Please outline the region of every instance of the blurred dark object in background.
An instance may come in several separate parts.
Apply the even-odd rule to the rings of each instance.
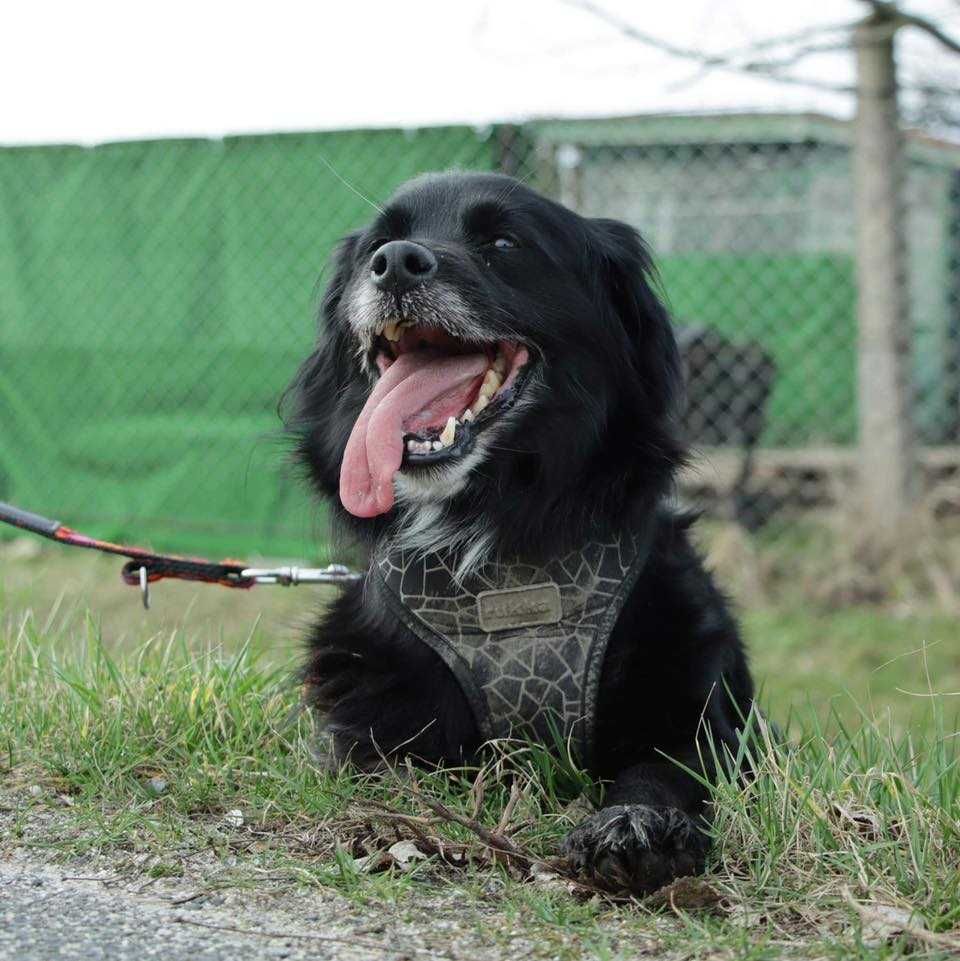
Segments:
[[[760,528],[776,510],[774,494],[751,487],[755,453],[766,424],[766,409],[776,374],[776,365],[769,353],[755,342],[733,342],[716,330],[703,326],[683,325],[675,329],[683,360],[687,397],[683,430],[696,455],[704,448],[735,448],[740,450],[740,464],[722,511],[751,531]]]

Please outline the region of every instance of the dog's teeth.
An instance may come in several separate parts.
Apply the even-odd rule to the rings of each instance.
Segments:
[[[391,342],[397,342],[400,338],[400,323],[396,321],[389,321],[384,326],[383,333],[387,340]]]
[[[481,397],[485,396],[489,399],[493,396],[502,384],[502,379],[495,369],[492,368],[487,370],[484,380],[481,386],[480,393]]]
[[[474,412],[470,409],[466,409],[461,416],[462,422],[472,422],[474,419]]]
[[[479,414],[490,402],[490,398],[481,392],[473,406],[471,408],[472,413],[475,415]]]
[[[452,445],[455,437],[457,422],[455,417],[450,416],[443,430],[439,436],[439,441],[442,447],[448,447]]]
[[[507,366],[507,362],[505,357],[502,352],[498,352],[493,364],[493,369],[500,377],[502,379],[506,372]]]
[[[410,453],[419,454],[429,453],[431,450],[431,441],[421,441],[413,439],[409,439],[407,442],[407,449]]]
[[[415,453],[417,450],[418,442],[410,438],[407,442],[407,450],[412,453]]]
[[[443,448],[443,444],[439,441],[434,441],[429,445],[433,451],[437,451]]]

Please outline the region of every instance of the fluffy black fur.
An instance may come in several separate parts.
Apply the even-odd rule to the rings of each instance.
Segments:
[[[643,892],[702,867],[707,846],[702,829],[707,791],[666,756],[700,770],[703,731],[732,748],[753,696],[751,681],[735,622],[688,539],[689,521],[666,506],[683,452],[676,430],[682,387],[677,348],[667,314],[652,287],[650,257],[635,230],[615,220],[583,218],[508,177],[485,174],[448,174],[421,178],[402,188],[370,227],[345,239],[335,257],[335,272],[323,299],[321,338],[294,385],[290,425],[315,488],[329,499],[340,524],[367,546],[398,527],[403,506],[368,521],[346,514],[337,498],[339,470],[348,435],[372,387],[373,376],[358,363],[358,339],[349,322],[350,295],[369,274],[372,256],[387,239],[414,239],[436,253],[440,268],[429,284],[455,291],[490,335],[529,344],[534,366],[524,403],[501,418],[490,451],[446,505],[446,520],[490,530],[497,554],[539,560],[629,525],[656,525],[651,555],[620,616],[609,646],[601,682],[594,776],[610,780],[605,807],[571,832],[564,849],[575,868],[598,884]],[[310,701],[327,719],[338,757],[374,766],[382,752],[396,750],[430,763],[461,762],[480,748],[475,722],[458,684],[441,660],[385,611],[373,608],[360,585],[347,590],[326,610],[312,632],[306,678]],[[422,299],[398,297],[395,308],[414,316]]]

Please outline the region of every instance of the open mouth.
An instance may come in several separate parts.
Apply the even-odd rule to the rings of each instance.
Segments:
[[[460,340],[440,329],[417,324],[403,326],[390,322],[374,344],[374,362],[383,375],[402,354],[415,353],[437,358],[429,375],[435,376],[439,369],[453,367],[455,381],[420,409],[412,413],[403,423],[404,462],[412,466],[438,463],[464,455],[471,450],[478,434],[501,414],[511,406],[521,386],[518,381],[529,358],[527,349],[516,342],[498,341],[479,344]],[[454,357],[470,358],[467,362],[444,366],[443,360]]]
[[[368,357],[381,374],[353,427],[341,465],[340,494],[343,505],[356,516],[371,517],[391,510],[394,502],[393,479],[402,466],[411,470],[464,458],[474,447],[479,434],[512,406],[525,383],[530,359],[528,348],[517,342],[504,340],[484,342],[462,340],[435,326],[388,321],[375,338]]]

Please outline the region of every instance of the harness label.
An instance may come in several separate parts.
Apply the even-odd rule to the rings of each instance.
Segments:
[[[557,623],[562,615],[560,592],[557,584],[551,582],[509,589],[482,591],[476,595],[479,626],[482,630],[489,633],[512,629]]]

